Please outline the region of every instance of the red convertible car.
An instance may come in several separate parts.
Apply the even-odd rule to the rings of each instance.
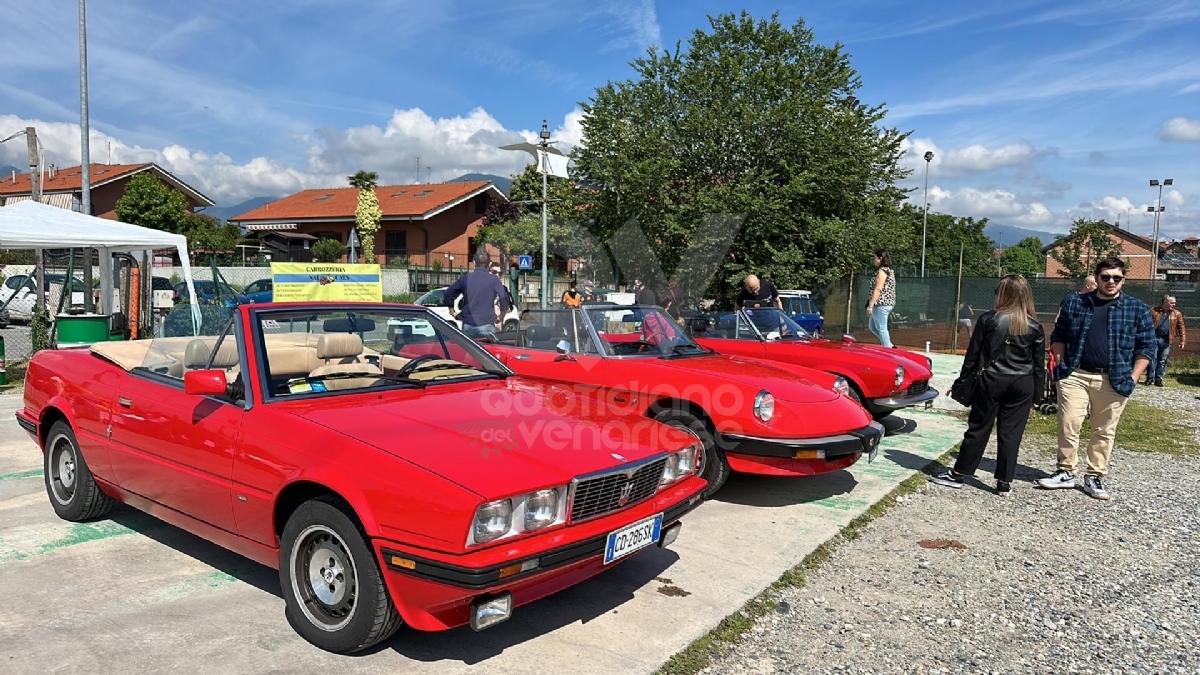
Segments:
[[[373,304],[263,304],[238,307],[220,335],[101,343],[88,350],[41,351],[30,361],[19,422],[43,448],[49,502],[61,518],[77,521],[101,517],[119,500],[278,570],[287,612],[301,636],[320,648],[339,653],[355,652],[388,637],[403,623],[420,630],[440,630],[467,624],[478,630],[507,619],[516,607],[566,588],[651,545],[668,546],[678,534],[680,517],[700,502],[704,481],[696,475],[701,448],[694,436],[617,411],[562,415],[559,408],[574,408],[569,390],[523,380],[448,324],[422,308]]]
[[[785,313],[774,307],[740,310],[720,315],[698,315],[688,319],[688,332],[697,343],[723,354],[752,357],[793,364],[820,370],[845,378],[850,388],[850,396],[866,408],[878,420],[902,408],[924,404],[929,407],[940,392],[928,386],[932,373],[931,360],[908,351],[846,341],[836,342],[812,336]]]
[[[520,375],[574,387],[578,401],[605,410],[626,410],[688,430],[703,440],[705,451],[700,471],[708,483],[706,497],[721,487],[731,471],[784,476],[806,476],[841,470],[855,463],[864,453],[873,459],[884,428],[849,397],[846,380],[809,368],[718,354],[693,342],[676,323],[657,307],[593,304],[580,309],[523,311],[520,330],[484,346]]]

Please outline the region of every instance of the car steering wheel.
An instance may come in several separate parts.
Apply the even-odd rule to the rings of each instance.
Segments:
[[[412,373],[422,364],[431,361],[443,359],[443,357],[433,354],[426,354],[415,357],[397,371],[396,377],[403,377]]]

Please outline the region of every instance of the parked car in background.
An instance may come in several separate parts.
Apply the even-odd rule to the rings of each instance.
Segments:
[[[216,292],[216,285],[213,281],[207,280],[199,280],[193,279],[193,284],[201,303],[210,303],[215,300]],[[175,302],[190,302],[190,294],[186,282],[181,281],[175,284],[173,288]]]
[[[919,405],[931,405],[939,392],[929,386],[932,371],[930,358],[907,351],[848,341],[832,341],[810,334],[786,313],[774,307],[713,314],[692,315],[687,322],[687,332],[699,344],[721,353],[793,364],[821,370],[843,378],[848,382],[851,396],[878,420],[901,408]]]
[[[36,275],[16,275],[5,280],[4,287],[6,293],[1,303],[8,312],[10,321],[17,322],[31,322],[38,295],[35,291]],[[63,309],[82,305],[82,298],[75,295],[84,293],[86,287],[80,278],[72,276],[69,283],[65,274],[47,273],[43,286],[43,291],[46,295],[47,309],[52,313],[57,310],[61,294],[68,285],[70,294],[64,301]]]
[[[572,391],[519,378],[474,342],[423,308],[366,303],[292,303],[237,306],[220,334],[99,343],[86,350],[42,350],[30,360],[18,421],[44,452],[44,478],[51,507],[65,521],[102,518],[118,500],[277,570],[288,620],[301,636],[322,649],[343,654],[359,651],[389,637],[401,624],[429,632],[467,625],[480,631],[509,618],[516,608],[578,583],[647,548],[669,546],[680,532],[680,518],[698,504],[705,482],[696,475],[702,446],[693,436],[628,413],[578,410]],[[387,334],[391,323],[424,323],[419,337]],[[557,440],[562,434],[587,440],[565,453]],[[94,565],[121,565],[120,555],[99,553]],[[235,631],[254,631],[255,617]]]
[[[417,299],[415,303],[429,309],[457,327],[461,329],[461,322],[453,318],[449,308],[445,306],[445,293],[449,287],[442,287],[429,291]],[[520,315],[514,306],[503,318],[500,329],[507,332],[518,329]],[[461,311],[462,296],[460,295],[455,304],[455,313]]]
[[[824,318],[812,297],[810,292],[806,290],[778,290],[783,311],[790,315],[792,319],[808,332],[820,336],[824,331]]]
[[[10,314],[7,308],[0,308],[0,329],[6,328],[11,325],[11,319]]]
[[[268,303],[273,301],[273,279],[269,278],[253,281],[245,287],[239,296],[244,297],[246,302],[257,303]]]
[[[662,309],[653,305],[586,305],[580,309],[524,310],[519,332],[481,343],[519,375],[573,387],[591,398],[588,403],[602,409],[619,408],[687,430],[702,440],[706,451],[700,474],[709,482],[706,497],[719,489],[731,471],[778,476],[808,476],[842,470],[864,455],[874,458],[884,428],[850,397],[844,378],[795,365],[719,354],[694,342]]]

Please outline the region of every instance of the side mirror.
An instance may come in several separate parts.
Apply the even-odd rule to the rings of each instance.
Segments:
[[[571,343],[566,340],[560,340],[556,345],[556,349],[557,353],[562,354],[570,354],[571,348]]]
[[[185,393],[189,395],[212,396],[222,396],[227,393],[228,387],[225,371],[221,370],[191,370],[184,373],[184,381]]]
[[[851,344],[856,342],[856,339],[852,335],[848,334],[844,334],[842,337],[842,342],[846,344]]]

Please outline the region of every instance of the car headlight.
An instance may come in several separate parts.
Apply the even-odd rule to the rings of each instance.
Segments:
[[[763,422],[769,422],[773,416],[775,409],[775,401],[772,394],[765,390],[761,390],[754,400],[753,409],[754,416]]]
[[[559,492],[555,489],[545,489],[528,495],[524,503],[524,531],[531,531],[539,530],[552,524],[558,519]]]
[[[899,388],[904,380],[905,374],[904,366],[897,366],[895,372],[895,386]]]
[[[475,515],[472,531],[474,543],[481,544],[493,541],[509,533],[511,529],[512,499],[504,499],[486,503],[478,508]]]
[[[840,376],[835,379],[833,386],[833,390],[848,398],[850,394],[850,388],[847,380],[843,377]]]
[[[669,455],[660,480],[660,486],[668,485],[691,475],[696,471],[699,454],[702,450],[700,445],[695,444]]]

